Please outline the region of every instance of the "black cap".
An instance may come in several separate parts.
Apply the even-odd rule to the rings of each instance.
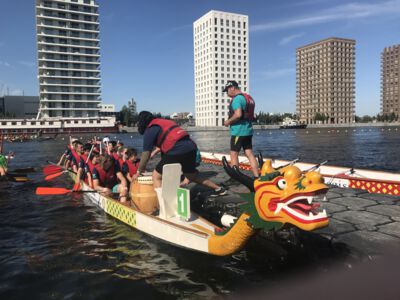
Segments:
[[[154,118],[153,114],[147,111],[141,111],[138,116],[138,122],[137,126],[138,128],[138,132],[142,135],[143,135],[145,130],[150,123]]]
[[[223,88],[223,92],[227,92],[228,88],[231,87],[239,88],[239,86],[237,82],[233,80],[229,80],[226,85],[224,89]]]

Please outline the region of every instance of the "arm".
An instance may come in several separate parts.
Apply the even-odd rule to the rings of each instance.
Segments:
[[[121,187],[121,191],[120,196],[122,197],[127,195],[127,182],[125,178],[122,173],[123,172],[117,172],[117,174],[116,175],[120,182]]]
[[[111,190],[109,188],[103,187],[101,186],[99,181],[98,179],[94,179],[93,182],[93,186],[94,190],[98,191],[99,193],[103,193],[108,196],[112,194]]]
[[[161,152],[161,149],[158,147],[156,147],[152,152],[150,156],[150,160],[151,159],[156,155]]]
[[[141,156],[139,167],[137,173],[138,174],[145,172],[146,166],[150,158],[150,151],[146,151],[142,153]]]
[[[243,109],[239,108],[235,110],[233,116],[224,122],[225,127],[226,126],[230,126],[230,125],[235,123],[241,119],[242,115],[242,110]]]

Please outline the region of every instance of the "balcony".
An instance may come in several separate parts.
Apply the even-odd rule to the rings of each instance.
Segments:
[[[96,39],[90,38],[76,37],[69,35],[58,35],[52,34],[40,33],[36,35],[42,37],[46,37],[61,38],[59,37],[66,39],[74,40],[89,41],[96,42],[100,42],[100,39],[98,38],[94,38]]]
[[[38,41],[38,45],[56,46],[62,47],[77,48],[81,48],[94,49],[98,50],[101,48],[98,46],[90,46],[80,45],[56,43],[47,43],[49,42]]]
[[[64,26],[58,26],[50,25],[38,22],[37,25],[39,27],[55,29],[70,30],[74,30],[78,31],[83,32],[99,33],[99,30],[93,30],[89,29],[79,28]]]
[[[89,54],[78,52],[68,52],[54,51],[42,49],[38,49],[38,52],[41,53],[58,54],[66,55],[77,56],[85,56],[100,57],[100,54]]]
[[[66,17],[62,17],[51,14],[45,14],[41,13],[43,14],[37,14],[37,18],[44,19],[55,20],[62,21],[66,21],[85,24],[99,25],[99,21],[98,20],[94,22],[90,21],[83,20],[77,19],[71,19]]]
[[[36,9],[43,10],[49,10],[53,11],[58,12],[70,13],[71,11],[75,13],[75,12],[80,14],[85,15],[98,16],[99,14],[95,12],[89,12],[81,10],[69,9],[65,9],[54,7],[47,6],[43,5],[36,5]],[[99,6],[94,6],[90,5],[90,7],[97,7]],[[79,4],[82,5],[86,5],[84,4]]]
[[[55,67],[39,66],[39,70],[53,70],[58,71],[56,70],[65,71],[70,71],[87,72],[91,72],[100,73],[101,71],[97,69],[77,69],[67,68]]]

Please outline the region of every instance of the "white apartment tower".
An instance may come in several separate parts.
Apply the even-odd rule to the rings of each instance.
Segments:
[[[228,110],[229,98],[226,94],[222,92],[225,85],[228,80],[234,80],[238,82],[240,87],[243,92],[249,92],[249,61],[248,16],[244,15],[217,11],[211,11],[206,14],[194,22],[193,26],[194,42],[194,67],[195,89],[195,112],[196,126],[223,126],[224,121],[228,118]]]
[[[101,102],[99,27],[99,19],[98,6],[95,0],[36,0],[36,20],[38,63],[38,74],[40,93],[40,103],[39,114],[41,118],[62,117],[97,117],[100,109],[99,105]]]

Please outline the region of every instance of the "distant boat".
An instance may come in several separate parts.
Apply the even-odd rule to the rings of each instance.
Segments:
[[[307,126],[307,124],[302,124],[297,121],[290,118],[285,118],[282,123],[282,125],[280,125],[280,129],[305,129]]]

